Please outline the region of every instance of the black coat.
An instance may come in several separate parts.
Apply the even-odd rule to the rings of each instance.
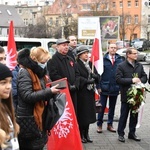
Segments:
[[[53,55],[52,59],[50,59],[47,65],[47,69],[50,77],[52,81],[53,81],[64,78],[66,77],[68,81],[69,86],[70,85],[76,85],[77,89],[79,85],[79,73],[74,61],[71,57],[67,56],[64,56],[57,52]]]
[[[79,87],[79,72],[77,67],[73,59],[69,56],[68,55],[64,56],[61,54],[57,52],[53,55],[52,59],[50,59],[47,65],[47,69],[50,77],[52,81],[59,80],[57,79],[67,78],[68,84],[69,87],[73,85],[75,85],[76,89],[77,90],[72,91],[70,90],[71,97],[74,105],[75,111],[77,108],[77,97],[76,92]]]
[[[94,123],[96,120],[95,103],[95,94],[94,90],[88,90],[87,87],[87,82],[89,74],[83,63],[80,59],[77,60],[77,64],[80,74],[80,84],[79,91],[77,93],[77,108],[77,113],[78,123],[83,126],[86,125],[91,124],[89,123]],[[95,81],[96,84],[99,83],[100,76],[97,72],[95,68],[94,72],[97,76],[97,79]],[[91,67],[92,66],[90,62],[90,69]]]
[[[142,64],[138,63],[140,62],[135,61],[135,66],[133,67],[126,59],[125,61],[119,64],[116,71],[116,82],[120,85],[121,93],[121,101],[123,102],[127,102],[127,91],[131,86],[132,82],[133,74],[136,73],[138,74],[138,79],[139,77],[142,83],[146,83],[147,81],[147,76],[143,68]]]

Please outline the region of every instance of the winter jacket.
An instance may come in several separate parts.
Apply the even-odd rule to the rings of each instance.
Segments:
[[[140,62],[135,61],[135,66],[133,67],[126,59],[125,61],[119,64],[116,72],[116,82],[120,85],[121,95],[121,101],[123,102],[127,102],[127,91],[131,86],[132,83],[133,85],[132,79],[134,74],[137,74],[140,79],[142,83],[146,83],[147,81],[147,76],[145,72],[144,71],[142,64],[138,63]]]
[[[110,59],[109,60],[109,55],[107,52],[104,56],[103,60],[104,64],[104,70],[101,76],[101,80],[99,84],[99,88],[100,88],[102,92],[101,93],[102,95],[117,96],[119,94],[119,90],[120,90],[119,86],[116,82],[115,76],[116,72],[116,67],[117,69],[118,64],[122,62],[122,59],[120,55],[119,54],[115,54],[115,61],[113,66],[112,63]]]
[[[23,118],[24,117],[29,118],[29,117],[34,115],[33,111],[34,109],[35,104],[40,101],[42,101],[44,102],[50,99],[52,95],[51,89],[50,88],[46,88],[46,84],[44,78],[46,71],[39,66],[38,65],[35,61],[31,60],[27,54],[27,57],[24,53],[25,57],[21,58],[23,60],[21,65],[22,65],[25,67],[19,70],[18,77],[17,87],[18,93],[18,99],[17,116],[18,119],[18,116]],[[35,137],[33,138],[22,136],[21,133],[18,135],[19,143],[21,146],[21,148],[26,149],[35,150],[42,149],[47,142],[48,138],[47,132],[44,130],[41,131],[38,127],[36,130],[41,133],[40,136]],[[37,75],[39,79],[41,84],[42,90],[33,91],[33,82],[29,73],[27,69],[25,68],[28,68],[33,71],[33,73]],[[21,124],[21,122],[17,122],[19,123],[20,126]],[[20,127],[20,132],[21,130],[21,125]],[[31,135],[33,135],[33,134],[31,131]],[[35,122],[35,118],[34,121],[31,123]]]

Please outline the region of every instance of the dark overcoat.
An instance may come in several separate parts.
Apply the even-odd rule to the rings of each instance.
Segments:
[[[140,79],[142,83],[146,83],[147,81],[147,76],[141,63],[140,63],[136,61],[135,60],[135,64],[134,68],[126,59],[125,61],[119,64],[116,71],[116,82],[120,85],[121,97],[121,101],[123,102],[127,102],[127,91],[131,86],[132,83],[133,85],[132,78],[133,80],[133,75],[136,74],[137,74],[139,79]]]
[[[70,88],[71,85],[75,85],[76,86],[76,90],[72,91],[70,90],[71,97],[74,105],[75,110],[76,112],[77,106],[77,96],[76,91],[78,90],[79,86],[79,81],[80,83],[79,76],[79,72],[77,68],[77,66],[74,61],[71,57],[67,55],[65,56],[57,52],[53,55],[52,59],[50,59],[47,65],[47,69],[50,77],[52,81],[58,80],[63,78],[67,78],[68,84]]]
[[[77,112],[78,116],[77,114],[79,124],[83,126],[86,125],[91,124],[89,123],[94,123],[96,120],[95,103],[95,94],[94,90],[88,90],[87,87],[88,74],[89,76],[87,69],[86,69],[84,64],[83,63],[80,59],[77,59],[77,64],[80,74],[80,82],[79,91],[77,93]],[[97,83],[98,83],[100,78],[100,76],[97,72],[95,68],[94,69],[94,73],[98,75],[98,79],[94,82]],[[91,62],[90,64],[90,68],[92,66]]]

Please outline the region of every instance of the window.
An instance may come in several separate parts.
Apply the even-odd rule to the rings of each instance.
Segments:
[[[88,4],[84,4],[82,6],[84,11],[85,10],[90,10],[91,8],[92,7]]]
[[[131,7],[131,1],[128,1],[127,5],[129,6],[127,7]]]
[[[124,17],[120,16],[120,24],[124,23],[123,22],[123,18]]]
[[[112,5],[113,8],[116,8],[116,2],[113,2]]]
[[[19,14],[23,13],[22,12],[21,8],[20,10],[19,8]]]
[[[10,11],[11,10],[7,10],[8,15],[12,16],[10,15],[12,15]]]
[[[119,5],[120,3],[120,8],[124,7],[123,6],[123,4],[121,0],[120,2]]]
[[[150,15],[148,15],[148,24],[150,24]]]
[[[28,23],[28,19],[24,18],[24,23],[27,27]]]
[[[130,14],[127,18],[127,23],[130,24],[131,24],[131,18]]]
[[[58,26],[59,20],[60,19],[56,18],[56,26]]]
[[[139,5],[139,1],[137,0],[135,0],[135,7],[138,7]]]
[[[134,23],[137,24],[138,24],[138,15],[135,15],[134,18]]]
[[[51,25],[53,25],[53,18],[50,18],[49,23]]]

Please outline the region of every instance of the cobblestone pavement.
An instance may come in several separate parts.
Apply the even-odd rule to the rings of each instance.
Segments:
[[[104,118],[105,120],[105,122],[103,124],[103,133],[97,133],[96,130],[97,128],[96,123],[90,125],[90,136],[92,140],[93,138],[93,143],[89,143],[83,144],[83,149],[86,150],[150,150],[150,93],[147,93],[146,98],[146,102],[144,106],[144,110],[142,119],[142,123],[140,127],[140,128],[137,129],[136,133],[141,139],[140,143],[133,140],[130,140],[127,138],[128,134],[128,122],[125,131],[125,139],[126,139],[125,143],[122,143],[118,141],[118,135],[117,133],[113,133],[109,131],[107,131],[107,113]],[[119,96],[117,101],[115,115],[115,120],[113,125],[115,129],[117,129],[118,123],[119,114],[120,110],[120,96]]]

